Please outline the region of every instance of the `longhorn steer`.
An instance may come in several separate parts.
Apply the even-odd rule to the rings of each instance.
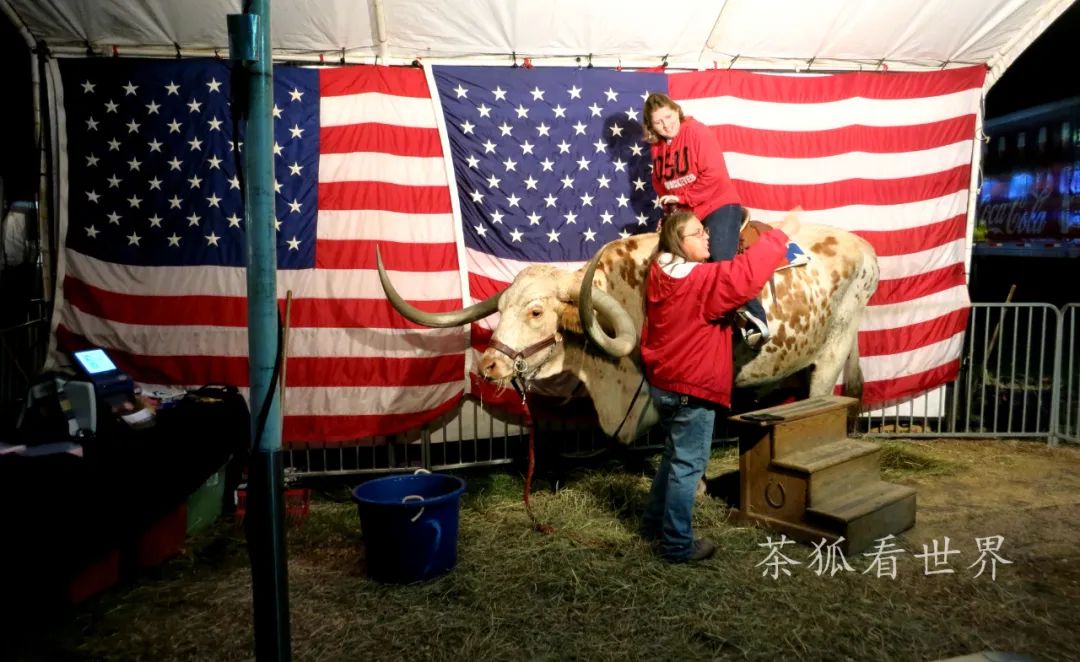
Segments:
[[[587,265],[575,273],[541,264],[523,269],[506,289],[484,301],[452,313],[428,313],[406,303],[393,288],[378,256],[379,276],[391,304],[405,317],[424,326],[445,328],[470,323],[498,311],[501,316],[489,346],[480,359],[479,372],[486,379],[504,386],[516,377],[528,382],[533,389],[548,395],[571,395],[580,384],[589,392],[602,429],[627,444],[658,420],[643,380],[637,343],[643,320],[643,293],[645,270],[658,242],[654,233],[614,241],[600,249]],[[875,252],[866,241],[848,232],[826,226],[804,225],[794,239],[811,255],[810,264],[778,272],[762,294],[772,336],[757,354],[736,353],[736,387],[756,386],[776,382],[809,367],[811,396],[831,393],[843,370],[845,394],[860,395],[862,382],[858,361],[857,334],[862,312],[877,286],[879,273]]]

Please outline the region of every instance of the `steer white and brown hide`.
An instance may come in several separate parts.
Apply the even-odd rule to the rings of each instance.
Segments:
[[[570,395],[582,386],[588,391],[603,431],[627,444],[658,420],[643,379],[637,343],[643,319],[645,269],[656,248],[658,235],[650,233],[611,242],[600,250],[586,266],[574,273],[541,264],[523,269],[505,290],[485,301],[453,313],[427,313],[401,300],[378,260],[382,284],[393,306],[409,320],[428,326],[447,327],[473,322],[498,310],[501,316],[477,368],[483,377],[502,386],[517,376],[545,395]],[[810,254],[810,264],[778,272],[762,294],[772,336],[757,354],[739,353],[736,357],[736,387],[750,387],[777,382],[802,370],[810,369],[810,396],[830,393],[843,371],[845,393],[859,395],[862,379],[858,364],[857,336],[861,315],[879,280],[876,254],[867,242],[848,232],[825,226],[804,225],[794,239]]]

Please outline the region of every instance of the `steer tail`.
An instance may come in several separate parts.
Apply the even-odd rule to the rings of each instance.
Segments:
[[[849,434],[857,431],[857,423],[862,401],[864,381],[859,361],[858,345],[857,340],[852,345],[843,369],[843,382],[842,395],[855,398],[859,401],[856,405],[849,409],[847,426]]]

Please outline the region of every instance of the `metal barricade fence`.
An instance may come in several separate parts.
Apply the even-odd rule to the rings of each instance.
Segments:
[[[1061,311],[1048,304],[977,304],[972,305],[961,352],[958,377],[955,381],[901,403],[874,407],[863,413],[861,430],[869,437],[995,437],[1053,439],[1057,430],[1059,356],[1062,344]]]
[[[467,397],[456,410],[425,426],[396,435],[376,436],[350,442],[332,443],[287,443],[284,448],[285,466],[296,477],[314,476],[377,474],[412,471],[416,469],[443,470],[511,463],[519,456],[528,438],[528,428],[513,419],[501,420],[493,417],[474,400]]]
[[[48,318],[43,315],[38,317],[0,329],[0,405],[3,409],[0,413],[0,420],[5,424],[13,424],[19,404],[24,402],[30,386],[39,373],[44,363],[48,345]]]
[[[1061,341],[1059,372],[1057,377],[1059,412],[1058,418],[1057,439],[1080,443],[1080,349],[1078,345],[1077,332],[1080,325],[1080,304],[1073,303],[1063,307],[1061,318]]]
[[[954,381],[902,403],[879,405],[863,412],[860,431],[864,436],[916,438],[963,437],[1041,438],[1053,443],[1058,439],[1080,442],[1080,350],[1076,339],[1080,321],[1080,304],[1070,304],[1060,311],[1052,305],[1035,303],[999,304],[973,303],[959,358],[958,376]],[[287,445],[286,466],[297,475],[365,474],[410,471],[420,467],[437,470],[506,464],[524,457],[530,429],[520,420],[493,416],[477,402],[467,397],[457,411],[420,429],[401,435],[372,438],[346,444]],[[588,457],[608,450],[617,444],[596,428],[571,421],[545,422],[536,428],[536,442],[570,459]],[[655,428],[629,446],[630,450],[653,451],[661,447],[663,441]]]
[[[419,468],[434,470],[451,470],[471,467],[509,464],[525,456],[530,429],[521,418],[513,416],[494,416],[474,399],[467,396],[455,411],[421,428],[397,435],[371,437],[353,442],[318,444],[285,444],[285,467],[295,477],[376,474],[411,471]],[[572,421],[544,421],[535,428],[535,443],[545,451],[570,459],[580,459],[606,452],[618,444],[596,427]],[[660,448],[663,442],[655,429],[629,444],[628,449],[647,452]]]

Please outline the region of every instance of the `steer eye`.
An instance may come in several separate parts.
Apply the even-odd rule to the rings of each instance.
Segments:
[[[534,319],[541,317],[543,313],[542,309],[538,308],[530,309],[529,314]]]

